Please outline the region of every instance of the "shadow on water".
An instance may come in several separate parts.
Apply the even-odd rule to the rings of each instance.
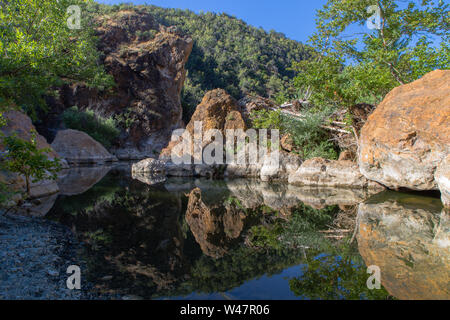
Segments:
[[[375,195],[363,190],[305,188],[247,180],[219,181],[171,178],[163,184],[149,185],[131,178],[127,165],[107,169],[78,169],[69,172],[59,181],[65,187],[46,217],[70,227],[84,245],[78,257],[87,267],[82,278],[95,285],[95,290],[103,293],[138,296],[147,299],[340,299],[449,298],[449,292],[445,288],[448,277],[448,219],[434,199],[408,196],[398,193]],[[383,286],[378,290],[369,290],[367,286],[367,268],[370,264],[380,266]],[[432,280],[430,286],[418,280],[423,278]],[[429,268],[441,268],[442,273],[436,274]],[[413,256],[413,266],[398,261],[408,261]]]

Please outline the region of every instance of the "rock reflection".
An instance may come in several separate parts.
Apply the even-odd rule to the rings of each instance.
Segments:
[[[104,166],[84,167],[77,167],[65,170],[60,173],[58,178],[57,183],[59,187],[61,195],[67,195],[69,196],[82,194],[90,189],[102,179],[106,176],[106,174],[114,167],[105,165]]]
[[[414,195],[386,192],[372,198],[365,203],[360,205],[358,210],[359,228],[358,240],[359,250],[367,265],[375,265],[380,267],[383,286],[394,296],[399,299],[450,299],[450,222],[448,214],[443,211],[440,199],[427,198]]]

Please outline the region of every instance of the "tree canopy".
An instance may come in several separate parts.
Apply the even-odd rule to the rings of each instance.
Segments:
[[[295,80],[296,87],[309,89],[313,92],[312,101],[317,105],[333,105],[348,106],[358,103],[370,103],[377,104],[394,87],[416,80],[426,73],[436,69],[446,69],[450,68],[449,31],[449,5],[442,1],[420,0],[397,1],[393,0],[380,0],[375,2],[371,0],[351,0],[347,1],[329,0],[325,6],[317,12],[317,32],[309,39],[316,51],[316,58],[312,61],[300,61],[293,66],[301,74]]]

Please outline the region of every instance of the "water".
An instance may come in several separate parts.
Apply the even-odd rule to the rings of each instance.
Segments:
[[[83,168],[73,169],[60,179],[61,194],[42,206],[42,214],[69,227],[84,245],[77,258],[84,267],[82,281],[89,281],[95,291],[120,296],[130,295],[148,299],[410,299],[450,299],[449,263],[450,222],[438,198],[388,192],[373,196],[361,190],[300,188],[281,184],[270,184],[248,180],[215,181],[190,179],[170,179],[163,184],[151,186],[130,177],[128,165],[112,168]],[[381,271],[381,288],[372,290],[367,288],[367,266],[377,265]]]

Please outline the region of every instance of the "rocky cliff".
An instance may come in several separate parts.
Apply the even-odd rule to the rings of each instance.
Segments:
[[[111,151],[120,159],[140,159],[153,156],[167,146],[173,130],[183,126],[180,95],[186,74],[185,66],[193,46],[192,39],[178,33],[176,29],[159,26],[148,13],[129,11],[121,11],[111,16],[104,16],[97,19],[98,26],[96,32],[99,39],[99,49],[102,54],[102,62],[107,72],[114,77],[116,86],[109,92],[98,92],[81,83],[75,83],[59,89],[59,99],[49,99],[51,111],[44,124],[43,128],[61,128],[60,114],[66,109],[76,105],[82,110],[88,108],[103,116],[113,117],[120,120],[121,134]],[[146,32],[154,32],[155,36],[142,37],[138,36]]]

